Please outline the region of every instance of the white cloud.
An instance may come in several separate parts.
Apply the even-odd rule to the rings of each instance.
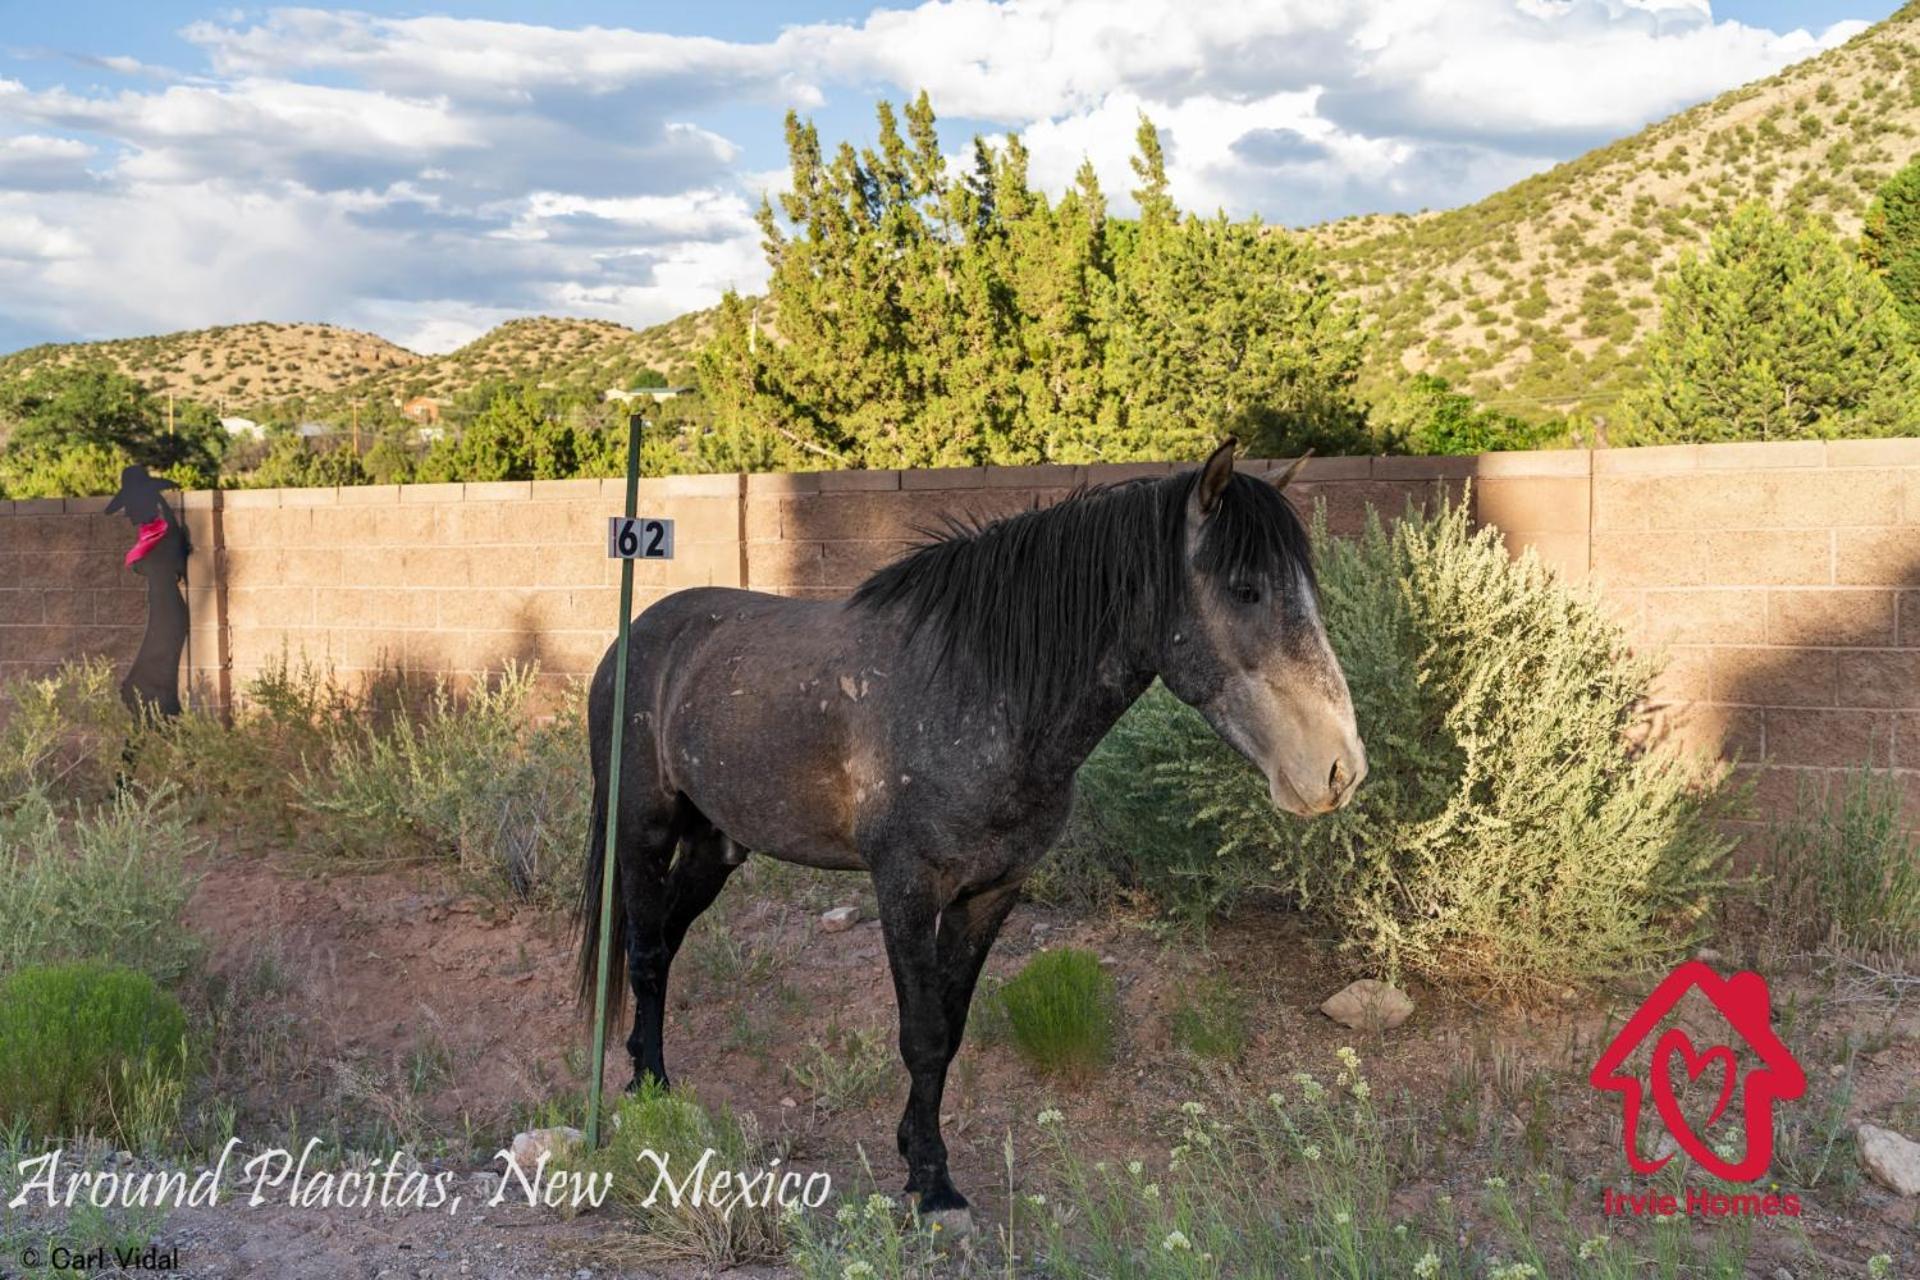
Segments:
[[[1169,0],[934,0],[912,8],[878,9],[860,23],[801,23],[759,44],[625,30],[304,9],[213,16],[183,31],[205,65],[182,71],[153,67],[107,47],[74,56],[145,84],[111,93],[0,80],[0,281],[11,331],[87,337],[249,319],[331,319],[441,350],[518,313],[559,310],[643,325],[713,301],[724,287],[758,288],[766,274],[752,211],[787,175],[769,168],[781,110],[851,107],[928,88],[939,113],[1024,132],[1036,181],[1057,191],[1090,156],[1115,207],[1127,209],[1133,132],[1144,110],[1163,131],[1177,200],[1293,224],[1365,209],[1450,205],[1475,198],[1593,144],[1850,37],[1862,23],[1782,34],[1713,19],[1707,0],[1281,0],[1198,6]],[[755,140],[739,135],[742,107],[764,121]]]
[[[25,134],[0,138],[0,188],[18,191],[54,191],[85,187],[93,183],[94,177],[89,167],[96,154],[95,148],[76,139]]]

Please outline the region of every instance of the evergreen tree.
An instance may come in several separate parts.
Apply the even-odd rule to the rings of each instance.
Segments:
[[[212,484],[227,440],[211,409],[192,401],[176,400],[169,422],[168,406],[133,379],[102,365],[73,368],[48,367],[14,382],[0,383],[0,430],[5,436],[6,470],[21,478],[11,486],[18,496],[27,496],[26,473],[51,468],[91,492],[113,492],[121,466],[136,462],[189,486]],[[94,461],[76,470],[58,460],[83,454]]]
[[[1908,325],[1920,327],[1920,161],[1912,162],[1895,174],[1879,192],[1867,212],[1862,231],[1861,256],[1868,266],[1885,282]]]
[[[815,127],[790,113],[786,122],[792,189],[760,211],[778,341],[757,327],[744,301],[729,297],[700,366],[725,454],[817,466],[907,466],[1068,462],[1196,455],[1226,431],[1240,431],[1258,451],[1366,447],[1353,392],[1363,337],[1305,240],[1252,224],[1183,218],[1171,198],[1159,136],[1143,116],[1136,160],[1138,221],[1114,221],[1090,165],[1055,205],[1030,185],[1027,150],[1016,135],[997,148],[977,139],[966,171],[950,176],[924,92],[907,108],[905,134],[891,105],[878,104],[876,146],[858,151],[844,143],[826,163]]]
[[[1648,377],[1623,403],[1629,443],[1650,443],[1914,434],[1920,427],[1920,371],[1908,331],[1887,288],[1818,226],[1782,221],[1762,204],[1743,206],[1712,238],[1707,256],[1688,256],[1662,286],[1663,322],[1648,344]]]

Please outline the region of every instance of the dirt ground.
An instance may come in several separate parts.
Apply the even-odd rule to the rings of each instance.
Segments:
[[[211,1065],[211,1088],[237,1102],[233,1133],[257,1147],[312,1133],[385,1160],[379,1145],[403,1134],[422,1164],[474,1203],[463,1212],[320,1210],[238,1204],[173,1212],[159,1234],[189,1276],[280,1277],[695,1275],[700,1269],[619,1270],[604,1261],[619,1223],[603,1212],[570,1219],[522,1205],[481,1208],[493,1155],[548,1102],[580,1095],[589,1029],[574,998],[574,952],[563,915],[503,904],[430,870],[320,877],[250,855],[207,864],[189,918],[211,947],[208,966],[229,992],[220,1037],[234,1049]],[[1275,1087],[1301,1069],[1330,1076],[1336,1048],[1351,1043],[1364,1057],[1382,1110],[1421,1117],[1433,1159],[1395,1198],[1410,1214],[1443,1193],[1465,1200],[1487,1177],[1584,1170],[1569,1203],[1598,1222],[1600,1188],[1635,1186],[1621,1154],[1619,1102],[1586,1084],[1590,1064],[1647,987],[1525,1011],[1485,1008],[1415,988],[1416,1014],[1398,1030],[1364,1037],[1323,1017],[1317,1006],[1353,974],[1289,915],[1255,916],[1215,930],[1203,947],[1119,912],[1083,917],[1025,904],[1014,912],[988,973],[1009,976],[1038,948],[1069,944],[1097,951],[1115,977],[1123,1012],[1117,1061],[1092,1085],[1066,1088],[1034,1073],[1007,1045],[969,1043],[956,1062],[944,1121],[956,1180],[988,1227],[1006,1212],[1005,1135],[1022,1142],[1041,1108],[1057,1107],[1084,1148],[1118,1158],[1165,1152],[1183,1100]],[[855,1191],[896,1188],[901,1174],[891,1139],[905,1080],[892,1051],[893,998],[870,896],[861,879],[800,872],[754,860],[690,937],[675,970],[667,1058],[677,1083],[749,1117],[794,1168],[830,1172],[837,1190]],[[1893,1254],[1898,1274],[1920,1274],[1920,1209],[1864,1179],[1844,1138],[1857,1118],[1920,1132],[1920,1014],[1811,973],[1772,975],[1776,1018],[1813,1080],[1811,1092],[1783,1122],[1782,1152],[1798,1161],[1826,1148],[1846,1151],[1809,1192],[1799,1229],[1831,1275],[1864,1275],[1869,1255]],[[1249,1000],[1252,1039],[1233,1066],[1210,1064],[1173,1046],[1168,1020],[1199,976],[1222,975]],[[878,1079],[870,1097],[825,1107],[807,1066],[858,1063]],[[821,909],[857,903],[863,921],[841,934],[820,929]],[[1781,1248],[1761,1243],[1756,1274],[1800,1276]],[[609,1033],[608,1087],[627,1082],[621,1025]],[[1046,1182],[1039,1163],[1021,1170],[1020,1194]]]

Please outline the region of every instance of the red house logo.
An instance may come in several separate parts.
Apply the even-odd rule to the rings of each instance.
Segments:
[[[1799,1098],[1807,1086],[1802,1068],[1771,1029],[1770,994],[1765,979],[1748,970],[1723,980],[1703,962],[1686,961],[1660,983],[1607,1048],[1591,1072],[1590,1083],[1598,1090],[1623,1094],[1625,1151],[1630,1166],[1640,1174],[1655,1174],[1672,1156],[1644,1160],[1639,1153],[1635,1133],[1646,1090],[1650,1089],[1657,1112],[1680,1148],[1708,1171],[1727,1181],[1752,1181],[1764,1175],[1772,1159],[1774,1101]],[[1761,1063],[1741,1077],[1734,1045],[1715,1045],[1701,1052],[1682,1028],[1670,1026],[1653,1044],[1647,1081],[1628,1073],[1627,1060],[1694,987],[1712,1004]],[[1714,1071],[1708,1082],[1717,1086],[1717,1098],[1702,1128],[1709,1128],[1723,1115],[1737,1092],[1744,1126],[1744,1157],[1734,1163],[1722,1158],[1695,1132],[1683,1113],[1673,1085],[1675,1059],[1692,1082]]]

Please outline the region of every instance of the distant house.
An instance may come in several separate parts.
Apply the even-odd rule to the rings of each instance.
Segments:
[[[405,400],[399,407],[402,415],[417,423],[425,425],[437,424],[440,420],[443,402],[433,397],[422,395]]]
[[[603,402],[630,403],[638,399],[646,398],[657,404],[691,392],[695,389],[689,386],[679,387],[649,387],[630,390],[608,389],[603,394]]]
[[[264,434],[261,426],[253,420],[238,415],[220,418],[220,424],[229,436],[238,437],[244,436],[258,438]]]
[[[293,430],[295,434],[304,439],[310,439],[327,436],[334,434],[334,427],[326,423],[310,420],[298,423]]]
[[[435,425],[417,427],[416,434],[418,440],[424,443],[431,443],[443,439],[445,435],[445,428]]]

